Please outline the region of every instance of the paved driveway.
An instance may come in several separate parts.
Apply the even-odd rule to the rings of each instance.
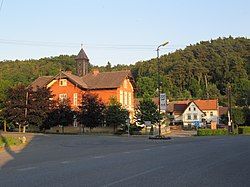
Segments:
[[[9,152],[0,154],[2,156],[9,154],[13,159],[4,164],[1,168],[0,173],[0,185],[3,186],[250,186],[250,136],[212,137],[201,137],[175,138],[169,141],[164,141],[150,140],[143,138],[104,136],[88,136],[50,135],[42,136],[35,136],[28,146],[19,153]]]

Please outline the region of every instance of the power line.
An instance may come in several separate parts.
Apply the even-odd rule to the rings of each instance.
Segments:
[[[79,43],[75,43],[71,42],[70,43],[62,42],[56,42],[40,41],[20,40],[13,40],[1,39],[0,37],[0,43],[2,44],[17,45],[32,46],[51,47],[65,47],[74,48],[79,47]],[[86,44],[83,46],[87,48],[104,49],[122,49],[141,50],[155,50],[155,46],[157,45],[147,44]],[[170,49],[175,49],[179,47],[183,47],[186,45],[168,45],[167,48]]]

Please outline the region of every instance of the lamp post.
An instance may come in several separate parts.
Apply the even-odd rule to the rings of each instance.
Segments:
[[[159,102],[158,109],[158,122],[159,132],[159,136],[161,136],[161,131],[160,116],[160,92],[161,94],[160,88],[161,84],[160,86],[160,65],[159,67],[160,62],[159,55],[159,51],[160,47],[166,46],[169,42],[166,42],[158,46],[156,52],[157,50],[157,64],[158,80],[158,104]]]

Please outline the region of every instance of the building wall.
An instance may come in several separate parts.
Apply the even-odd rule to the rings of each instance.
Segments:
[[[90,93],[95,94],[97,94],[99,98],[101,98],[104,103],[107,104],[110,102],[110,98],[113,97],[117,97],[117,89],[108,89],[104,90],[91,90]]]
[[[190,123],[190,126],[194,126],[194,122],[197,121],[198,121],[201,126],[202,120],[202,118],[204,114],[203,113],[194,103],[191,103],[183,113],[182,116],[183,125],[186,126],[188,126]],[[195,120],[195,116],[197,117]],[[187,117],[189,116],[190,118]]]
[[[82,96],[85,92],[83,91],[75,85],[66,79],[67,85],[65,86],[61,86],[60,83],[60,79],[58,80],[53,80],[50,85],[49,83],[48,86],[49,86],[51,90],[54,95],[53,99],[58,101],[60,94],[66,94],[68,99],[70,100],[70,104],[72,108],[77,108],[77,106],[81,104]],[[74,102],[74,94],[77,94],[77,103]]]
[[[214,121],[218,123],[219,118],[219,114],[218,110],[203,110],[203,111],[206,115],[204,117],[208,123],[209,122]],[[212,113],[212,117],[211,115]]]
[[[134,90],[132,84],[131,84],[129,79],[125,79],[121,86],[119,88],[109,89],[94,90],[90,90],[90,93],[95,94],[97,94],[99,98],[101,98],[104,103],[107,104],[110,102],[110,98],[112,97],[116,97],[118,102],[120,102],[124,108],[128,110],[130,113],[130,118],[133,119],[134,113]],[[67,83],[65,86],[60,85],[60,79],[58,80],[53,80],[48,86],[51,90],[54,95],[54,100],[56,100],[60,99],[60,94],[66,94],[68,99],[70,100],[70,103],[71,107],[76,109],[78,104],[79,105],[80,105],[82,100],[82,96],[85,92],[72,83],[66,79],[65,79]],[[74,94],[77,94],[77,105],[75,105],[74,98]]]
[[[128,110],[130,114],[130,119],[133,120],[134,114],[134,89],[129,79],[125,79],[121,86],[117,89],[117,99],[122,105],[122,107]]]

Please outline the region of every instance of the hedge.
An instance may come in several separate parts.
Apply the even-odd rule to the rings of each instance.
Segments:
[[[198,129],[197,131],[197,135],[200,136],[206,136],[221,135],[226,135],[228,134],[228,130],[226,129],[214,129],[216,130],[208,129]]]
[[[7,136],[5,137],[1,136],[0,139],[0,147],[8,146],[19,145],[22,143],[20,139],[19,141],[19,139],[15,137]]]
[[[238,127],[238,134],[246,134],[250,135],[250,126],[242,126]]]

